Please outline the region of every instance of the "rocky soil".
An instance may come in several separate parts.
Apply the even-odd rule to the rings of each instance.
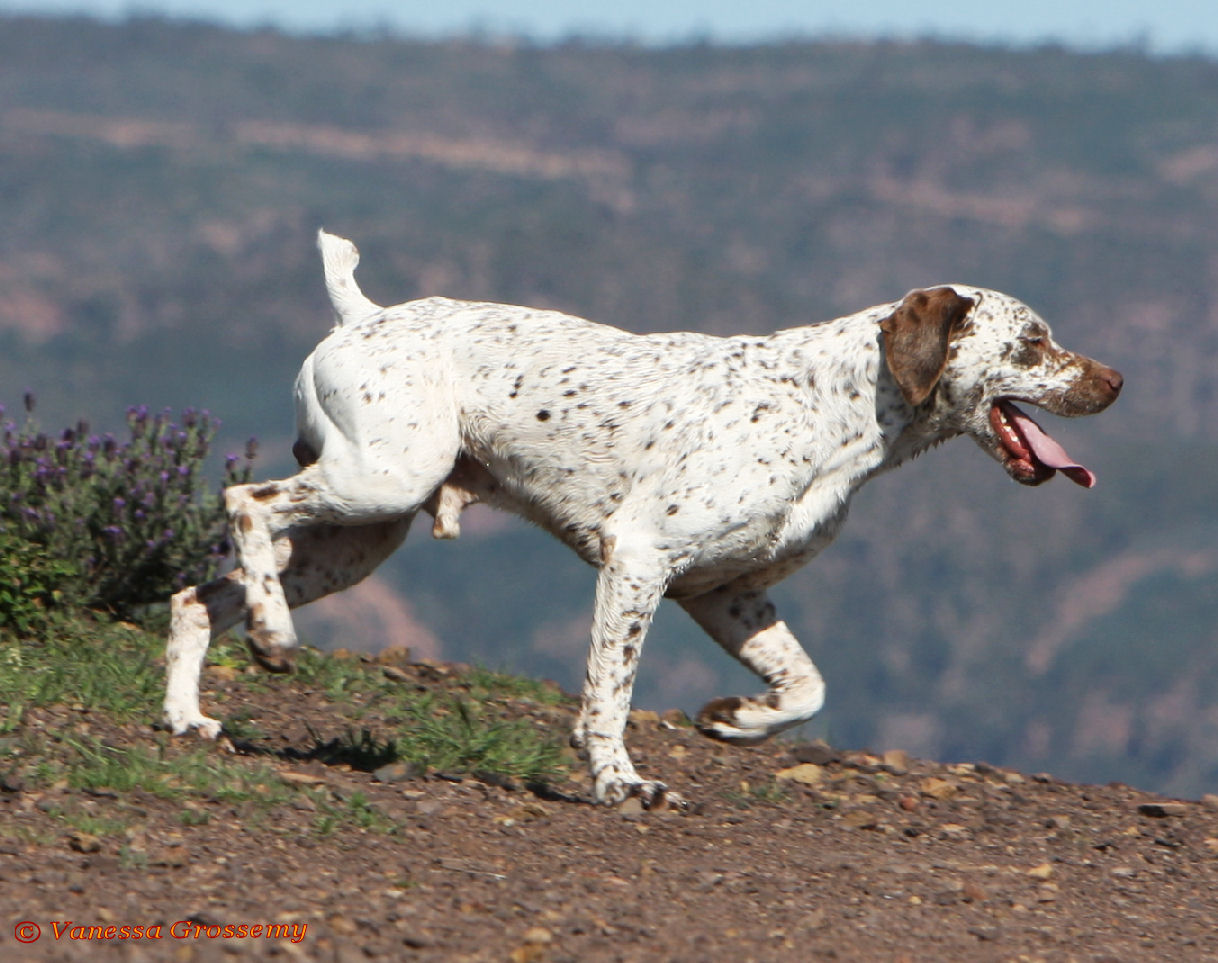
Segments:
[[[635,713],[627,736],[637,761],[696,803],[688,814],[591,806],[580,769],[563,784],[531,790],[506,780],[417,771],[401,764],[364,768],[315,747],[352,729],[376,728],[376,717],[345,718],[343,706],[289,679],[267,689],[243,684],[228,672],[208,675],[206,704],[253,717],[262,736],[216,745],[215,759],[271,768],[276,803],[227,802],[221,793],[186,803],[137,789],[79,791],[10,774],[0,791],[0,960],[452,960],[553,961],[626,960],[1069,961],[1218,960],[1218,800],[1174,801],[1121,786],[1075,785],[971,762],[944,764],[909,757],[777,742],[749,750],[718,745],[699,736],[678,714]],[[77,718],[68,708],[42,710],[26,723],[50,733],[83,727],[106,744],[157,743],[148,725]],[[503,708],[559,734],[570,724],[572,706],[506,699]],[[461,673],[445,666],[388,667],[404,685],[460,687]],[[64,812],[85,813],[126,828],[108,834],[69,828]]]

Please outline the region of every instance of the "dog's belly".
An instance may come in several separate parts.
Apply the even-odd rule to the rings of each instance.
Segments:
[[[752,543],[744,539],[701,544],[695,562],[674,576],[666,594],[672,598],[691,598],[730,583],[757,589],[767,588],[778,583],[816,556],[835,539],[847,515],[848,502],[842,499],[829,515],[817,515],[808,525],[800,521],[798,505],[770,530],[761,533]]]
[[[478,500],[528,519],[548,531],[590,564],[599,565],[620,539],[632,538],[668,569],[671,578],[669,596],[689,597],[747,576],[756,586],[772,585],[809,560],[834,539],[844,520],[850,488],[829,484],[809,485],[805,478],[778,478],[768,473],[753,480],[742,466],[723,466],[732,484],[699,485],[692,496],[685,476],[632,477],[618,470],[598,470],[594,462],[578,472],[569,470],[560,459],[551,464],[537,454],[517,461],[484,451],[476,455],[483,477]],[[704,471],[694,476],[706,480]]]

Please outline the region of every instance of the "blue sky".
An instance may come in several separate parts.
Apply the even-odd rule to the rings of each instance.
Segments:
[[[406,33],[429,35],[466,32],[472,28],[552,39],[578,33],[665,43],[699,38],[735,42],[827,33],[840,36],[934,36],[954,39],[1021,44],[1051,40],[1089,49],[1136,43],[1161,53],[1198,52],[1218,55],[1218,3],[1189,0],[1083,0],[1002,0],[988,4],[947,0],[869,0],[852,3],[820,3],[810,0],[623,0],[597,5],[566,0],[215,0],[0,0],[0,11],[56,13],[84,12],[108,18],[132,12],[198,17],[244,26],[269,23],[291,30],[308,32],[387,25]]]

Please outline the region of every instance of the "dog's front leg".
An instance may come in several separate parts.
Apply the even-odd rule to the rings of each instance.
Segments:
[[[667,792],[664,783],[639,778],[624,745],[624,732],[629,713],[632,689],[644,640],[665,587],[666,575],[652,551],[633,548],[608,538],[606,544],[605,559],[598,576],[591,643],[579,716],[572,742],[585,752],[594,782],[594,798],[601,804],[616,805],[635,795],[649,808],[663,800],[669,804],[680,805],[681,799]]]
[[[745,744],[760,742],[771,735],[807,720],[822,707],[825,687],[819,671],[784,622],[777,619],[775,608],[764,590],[731,584],[680,603],[699,625],[727,651],[766,682],[769,690],[760,697],[724,697],[711,700],[699,713],[695,724],[708,737]]]

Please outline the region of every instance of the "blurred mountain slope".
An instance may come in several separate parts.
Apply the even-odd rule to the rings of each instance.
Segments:
[[[300,360],[331,324],[312,238],[320,225],[357,240],[365,290],[385,304],[431,293],[556,307],[634,330],[763,331],[840,315],[929,284],[957,280],[1007,290],[1039,309],[1062,342],[1121,368],[1129,388],[1110,413],[1051,429],[1101,477],[1094,493],[1059,483],[1024,491],[964,441],[879,480],[860,495],[841,541],[776,593],[829,680],[830,704],[818,723],[837,742],[991,761],[1190,794],[1218,787],[1213,675],[1218,603],[1213,507],[1218,461],[1218,65],[1208,60],[920,43],[798,44],[734,48],[412,42],[398,38],[304,38],[136,18],[123,23],[7,17],[0,32],[0,402],[34,389],[44,427],[86,416],[99,428],[116,426],[127,403],[206,407],[223,417],[228,448],[258,435],[267,476],[290,470],[290,384]],[[409,606],[387,602],[377,583],[377,619],[344,619],[336,608],[312,624],[315,638],[355,648],[412,632],[449,658],[478,659],[579,684],[592,574],[537,531],[478,516],[457,545],[429,545],[422,529],[382,573]],[[751,683],[675,612],[662,615],[640,672],[640,704],[694,708],[704,699]],[[386,629],[392,617],[423,624]]]

